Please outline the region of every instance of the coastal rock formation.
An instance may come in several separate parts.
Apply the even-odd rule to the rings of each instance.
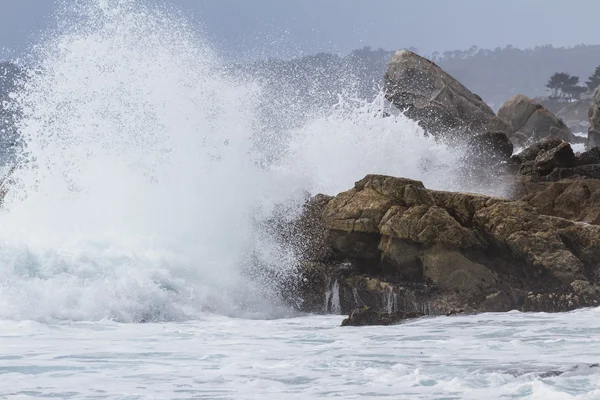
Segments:
[[[577,221],[595,221],[593,212],[584,209],[583,204],[593,204],[599,185],[584,186],[581,182],[562,183],[560,188],[547,184],[544,189],[521,201],[513,201],[481,195],[427,190],[420,181],[379,175],[368,175],[351,189],[328,200],[322,211],[322,229],[334,256],[328,264],[307,264],[301,269],[309,278],[302,281],[319,281],[318,285],[304,285],[301,295],[308,299],[313,311],[321,305],[321,311],[333,311],[350,314],[355,308],[370,307],[369,316],[352,318],[346,324],[363,324],[359,320],[393,321],[397,315],[432,315],[469,312],[521,310],[526,311],[564,311],[587,305],[596,305],[600,299],[596,287],[600,263],[600,226]],[[568,211],[568,203],[578,199],[583,202],[579,210]],[[380,316],[381,311],[395,315]],[[560,217],[573,217],[574,221]]]
[[[593,148],[586,152],[576,155],[573,151],[569,143],[560,140],[555,138],[546,138],[530,146],[514,157],[514,159],[521,164],[517,176],[521,183],[540,182],[555,182],[566,179],[585,178],[600,179],[600,147]]]
[[[600,146],[600,87],[595,90],[592,100],[592,103],[590,107],[588,112],[588,116],[590,121],[590,127],[588,133],[588,138],[587,147],[591,148],[595,146]]]
[[[416,312],[393,312],[389,313],[376,311],[368,307],[364,307],[362,308],[357,308],[352,311],[347,319],[343,320],[342,326],[354,326],[377,325],[390,325],[397,324],[405,320],[417,318],[424,315]]]
[[[527,202],[534,207],[539,213],[564,218],[575,221],[591,224],[600,225],[600,180],[592,179],[577,179],[575,180],[566,180],[558,182],[548,182],[528,184],[524,186],[524,196],[522,200]]]
[[[395,53],[392,57],[385,75],[386,98],[410,118],[418,121],[425,130],[435,135],[448,135],[454,133],[482,133],[486,131],[486,127],[495,115],[491,108],[477,95],[473,93],[434,63],[410,51],[403,50]]]
[[[538,103],[524,96],[514,96],[505,103],[496,116],[482,100],[433,63],[411,52],[401,50],[393,56],[385,76],[387,99],[434,135],[457,138],[467,151],[460,162],[467,178],[498,184],[506,179],[513,192],[509,199],[476,194],[429,190],[418,180],[380,175],[367,175],[348,190],[333,197],[318,195],[308,201],[301,216],[287,230],[279,228],[295,250],[300,252],[297,279],[289,284],[288,296],[301,311],[347,314],[344,326],[386,325],[425,315],[507,311],[511,310],[555,312],[600,305],[600,147],[590,147],[584,153],[575,153],[570,143],[580,141],[562,121]],[[590,112],[591,133],[600,132],[600,94],[597,90]],[[514,145],[526,148],[513,156]]]
[[[533,141],[539,140],[548,137],[556,138],[562,140],[573,143],[579,140],[564,123],[564,122],[549,111],[540,104],[529,98],[523,95],[515,95],[505,102],[498,111],[497,117],[507,123],[510,128],[510,132],[506,132],[509,136],[521,134]]]

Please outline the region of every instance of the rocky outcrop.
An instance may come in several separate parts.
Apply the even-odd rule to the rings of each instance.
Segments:
[[[390,312],[392,313],[377,311],[367,307],[362,308],[357,308],[352,311],[347,319],[343,320],[342,326],[355,326],[378,325],[390,325],[397,324],[408,319],[420,318],[424,315],[416,312]]]
[[[561,311],[598,304],[599,298],[596,287],[600,265],[600,226],[587,223],[592,217],[581,205],[579,213],[569,210],[569,202],[583,199],[582,204],[593,204],[593,195],[600,185],[583,187],[580,183],[564,184],[564,191],[547,184],[543,190],[519,202],[481,195],[427,190],[420,181],[377,175],[368,175],[349,190],[330,199],[324,207],[322,217],[324,233],[334,254],[332,262],[320,265],[318,269],[323,277],[317,287],[306,286],[302,295],[313,299],[312,304],[318,306],[320,298],[321,310],[326,308],[325,293],[337,295],[337,312],[351,313],[354,308],[367,306],[374,313],[413,313],[429,315],[468,312],[521,310],[526,311]],[[361,319],[387,321],[394,320],[393,316],[371,315]],[[308,269],[314,275],[314,265]],[[574,221],[560,217],[574,217]]]
[[[595,90],[592,100],[592,103],[590,107],[588,112],[588,116],[590,121],[590,127],[588,133],[588,138],[587,147],[590,148],[597,146],[600,146],[600,87]]]
[[[547,215],[555,216],[575,221],[591,224],[600,225],[600,180],[592,179],[577,179],[548,183],[548,182],[528,184],[524,186],[524,196],[522,200],[527,202],[534,207],[540,213]]]
[[[506,311],[510,310],[555,312],[600,305],[600,147],[590,147],[585,153],[575,153],[569,142],[580,141],[562,121],[538,103],[524,96],[514,96],[504,104],[496,116],[483,101],[433,63],[409,51],[400,51],[393,56],[386,73],[386,97],[409,117],[417,120],[428,132],[438,136],[457,138],[465,152],[457,171],[467,179],[515,188],[510,198],[429,190],[420,181],[380,175],[368,175],[349,190],[332,197],[320,195],[308,201],[301,216],[294,222],[277,226],[276,230],[299,256],[298,275],[285,286],[285,296],[301,310],[313,312],[331,312],[350,315],[343,325],[390,324],[425,315]],[[591,134],[600,126],[600,95],[597,90],[590,112]],[[526,149],[512,156],[515,146]]]
[[[477,95],[473,93],[434,63],[410,51],[404,50],[395,53],[392,57],[385,75],[385,82],[386,98],[410,118],[418,121],[426,131],[436,135],[448,135],[454,133],[483,133],[487,130],[487,126],[495,115],[489,106]]]
[[[555,138],[546,138],[532,145],[513,158],[520,164],[517,176],[521,183],[542,182],[555,182],[567,179],[583,178],[600,179],[600,148],[593,148],[586,152],[576,155],[573,151],[569,143],[560,140]]]
[[[562,120],[557,117],[537,102],[523,95],[515,95],[505,102],[498,111],[497,118],[507,123],[511,130],[507,132],[509,137],[522,135],[530,141],[535,141],[549,137],[558,139],[573,143],[581,141],[581,139],[575,136]]]

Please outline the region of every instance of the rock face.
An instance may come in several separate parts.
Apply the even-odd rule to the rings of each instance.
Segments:
[[[587,147],[591,148],[595,146],[600,146],[600,87],[595,90],[592,100],[592,103],[590,107],[588,112],[588,116],[590,121],[590,127],[588,133],[588,138]]]
[[[586,223],[591,224],[600,225],[600,180],[592,179],[578,179],[547,183],[538,183],[525,185],[525,196],[521,199],[527,202],[534,207],[540,213]]]
[[[547,137],[555,138],[573,143],[579,140],[564,123],[564,122],[549,111],[540,104],[525,96],[521,95],[515,95],[504,103],[497,113],[497,117],[507,123],[510,128],[510,132],[506,132],[509,137],[516,135],[522,135],[534,142]]]
[[[369,308],[370,307],[364,307],[362,308],[357,308],[352,311],[347,319],[343,320],[342,326],[354,326],[377,325],[390,325],[397,324],[405,320],[417,318],[424,315],[416,312],[393,312],[389,313],[385,312],[379,312]]]
[[[468,132],[482,133],[486,131],[486,127],[495,115],[491,109],[478,95],[474,94],[459,82],[432,62],[409,51],[403,50],[395,53],[392,57],[385,75],[386,98],[399,109],[405,112],[408,117],[419,121],[423,128],[432,134],[439,135]]]
[[[394,315],[382,316],[375,313],[386,312],[399,316],[408,313],[431,315],[462,312],[505,311],[516,309],[524,311],[561,311],[598,304],[600,297],[596,289],[600,266],[600,226],[568,220],[561,216],[587,222],[596,222],[598,215],[584,207],[593,203],[600,187],[598,183],[587,185],[580,182],[553,184],[544,183],[545,187],[522,201],[513,201],[481,195],[427,190],[420,181],[379,175],[368,175],[349,190],[330,199],[324,207],[322,215],[324,233],[334,254],[332,262],[320,265],[321,283],[315,287],[305,286],[303,295],[314,300],[320,297],[323,311],[332,302],[325,297],[336,295],[337,312],[350,313],[356,308],[369,307],[371,314],[352,317],[347,324],[363,324],[355,321],[395,321]],[[581,200],[580,208],[571,210],[569,203]]]
[[[299,255],[298,275],[286,287],[285,296],[299,309],[311,312],[331,312],[350,315],[343,325],[386,325],[425,315],[507,311],[511,310],[556,312],[600,305],[600,147],[592,147],[596,138],[600,141],[600,89],[596,91],[590,110],[590,140],[587,152],[575,154],[569,142],[580,141],[562,121],[537,102],[519,95],[507,100],[496,116],[482,100],[433,63],[411,52],[401,50],[393,56],[385,76],[387,99],[434,135],[461,138],[467,149],[461,163],[466,165],[466,177],[499,185],[505,177],[515,190],[510,200],[482,195],[428,190],[421,181],[380,175],[368,175],[349,190],[332,197],[318,195],[308,201],[301,216],[290,224],[274,225],[277,232]],[[527,148],[512,156],[515,145]]]
[[[517,176],[521,183],[542,182],[556,182],[564,179],[585,178],[600,179],[600,147],[593,148],[588,151],[576,156],[569,143],[560,140],[555,138],[546,138],[525,149],[521,153],[513,158],[521,164]]]

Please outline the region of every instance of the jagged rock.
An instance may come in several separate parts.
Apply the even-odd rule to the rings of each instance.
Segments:
[[[504,291],[499,291],[494,293],[487,295],[481,304],[480,311],[485,312],[503,312],[510,311],[516,309],[520,307],[514,296]]]
[[[600,226],[570,221],[553,215],[574,216],[565,214],[572,203],[591,204],[592,195],[600,186],[599,180],[589,196],[580,183],[537,184],[537,191],[522,201],[513,201],[481,195],[427,190],[420,181],[379,175],[368,175],[351,189],[336,196],[325,205],[322,215],[324,228],[328,231],[330,244],[338,260],[348,267],[341,273],[336,269],[335,280],[342,313],[357,307],[367,306],[376,311],[413,311],[430,315],[464,312],[523,310],[557,311],[597,304],[600,296],[581,295],[582,281],[595,286],[600,278]],[[591,217],[581,206],[577,219]],[[538,146],[544,154],[558,148],[550,148]],[[541,155],[532,153],[527,159]]]
[[[598,297],[590,298],[586,296],[580,296],[575,294],[571,291],[559,292],[543,293],[531,293],[526,296],[520,311],[529,312],[564,312],[583,307],[598,306]]]
[[[530,161],[534,161],[538,156],[541,152],[545,152],[550,150],[560,145],[563,141],[559,139],[555,138],[544,138],[534,143],[525,149],[520,153],[516,156],[521,163],[524,163]]]
[[[484,266],[470,260],[458,251],[454,250],[449,250],[443,246],[437,245],[423,252],[422,259],[424,273],[424,277],[429,280],[437,287],[443,290],[454,291],[472,294],[477,294],[489,292],[489,289],[496,287],[497,278],[497,274]]]
[[[586,296],[593,297],[597,296],[600,292],[600,287],[590,284],[590,282],[581,280],[577,280],[573,282],[572,281],[571,286],[575,294],[581,296]]]
[[[539,182],[554,182],[574,178],[585,179],[583,178],[600,179],[600,163],[596,163],[600,154],[599,149],[594,149],[579,155],[574,154],[570,144],[554,139],[545,139],[531,146],[515,157],[516,161],[522,163],[517,175],[518,179],[521,183]]]
[[[397,324],[406,320],[422,317],[424,315],[414,312],[399,312],[389,313],[376,311],[368,307],[357,308],[352,311],[347,319],[343,320],[342,326],[359,326],[382,325],[392,325]]]
[[[542,268],[561,281],[576,279],[581,273],[582,264],[557,237],[557,229],[569,222],[537,214],[530,206],[523,202],[509,202],[477,195],[462,195],[457,203],[457,195],[441,192],[429,191],[419,182],[380,176],[367,176],[351,190],[341,194],[329,202],[323,214],[325,226],[329,229],[354,232],[356,228],[362,233],[370,233],[370,248],[367,252],[371,255],[372,268],[377,269],[379,260],[373,256],[383,249],[383,258],[393,245],[377,246],[377,240],[389,243],[389,237],[397,240],[396,245],[403,246],[408,242],[431,248],[441,245],[462,253],[479,249],[487,249],[491,246],[490,240],[505,245],[516,259],[520,259],[537,273],[536,268]],[[469,202],[469,214],[465,215],[465,200]],[[346,252],[334,242],[333,246],[342,252]],[[472,224],[478,224],[478,229],[473,229]],[[352,252],[345,255],[352,257]],[[428,258],[421,257],[422,262]]]
[[[600,147],[595,146],[577,156],[577,166],[581,166],[595,164],[600,164]]]
[[[595,90],[592,100],[592,103],[588,111],[588,115],[590,122],[590,127],[588,131],[588,138],[587,147],[591,148],[595,146],[600,146],[600,87]]]
[[[570,168],[557,168],[543,178],[546,181],[555,182],[568,179],[583,179],[587,178],[594,179],[600,179],[600,164],[594,164],[590,165],[579,166]]]
[[[548,173],[557,168],[570,168],[576,166],[576,160],[575,155],[569,143],[563,141],[561,144],[538,155],[534,161],[536,171],[542,173]]]
[[[582,277],[584,264],[570,250],[560,236],[559,230],[569,226],[569,221],[548,216],[540,215],[529,205],[523,202],[503,202],[479,210],[476,215],[477,225],[482,229],[497,243],[506,249],[517,259],[524,261],[524,266],[530,269],[531,276],[541,276],[548,272],[561,282],[567,284]]]
[[[473,93],[434,63],[410,51],[404,50],[395,53],[392,57],[385,74],[385,80],[386,98],[410,118],[419,121],[425,130],[436,135],[446,135],[456,133],[482,133],[486,131],[486,127],[495,115],[491,109],[480,97]]]
[[[590,179],[581,179],[547,183],[539,183],[526,185],[524,189],[526,193],[522,200],[527,202],[536,208],[539,213],[592,224],[600,224],[600,180]]]
[[[574,135],[561,119],[558,118],[540,104],[525,96],[521,95],[515,95],[505,102],[498,111],[497,117],[505,121],[510,126],[511,131],[506,133],[510,136],[518,132],[525,135],[533,140],[537,140],[548,137],[558,138],[558,139],[573,143],[579,142],[581,140]]]
[[[565,142],[562,142],[555,147],[540,151],[532,161],[527,161],[522,164],[518,174],[522,177],[527,177],[531,180],[541,180],[543,177],[548,175],[557,168],[571,168],[576,166],[576,157],[569,143]]]

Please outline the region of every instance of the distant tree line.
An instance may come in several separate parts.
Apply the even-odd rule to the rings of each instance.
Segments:
[[[580,100],[582,95],[586,93],[591,95],[600,85],[600,67],[599,65],[589,77],[584,86],[579,84],[580,78],[577,76],[571,75],[565,72],[558,72],[553,74],[546,85],[546,87],[550,93],[548,97],[550,101],[561,102],[563,103]]]

